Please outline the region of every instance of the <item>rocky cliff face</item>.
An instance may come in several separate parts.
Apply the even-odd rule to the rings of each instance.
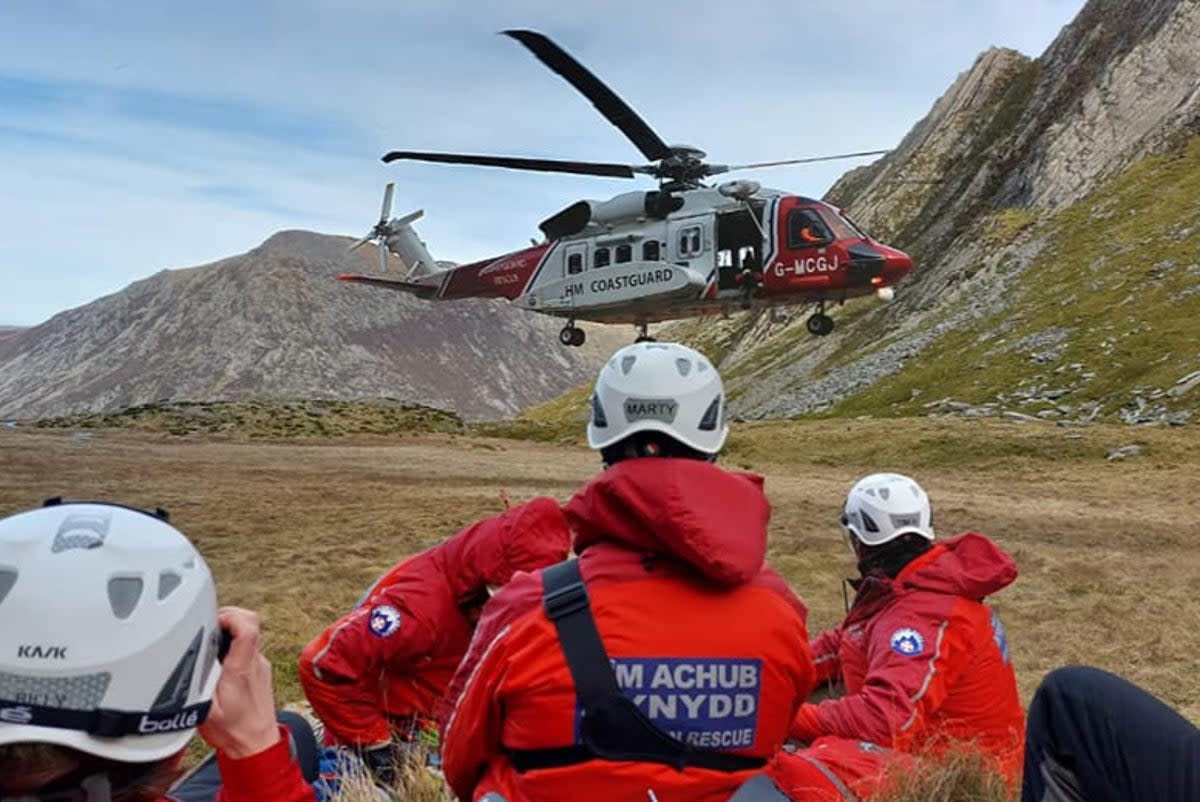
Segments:
[[[341,271],[372,271],[374,251],[346,254],[347,239],[297,231],[281,232],[248,253],[202,267],[164,271],[85,306],[59,314],[40,326],[0,336],[0,418],[24,418],[111,410],[164,399],[235,400],[279,398],[393,398],[448,409],[473,419],[505,417],[592,377],[614,342],[602,331],[591,348],[566,350],[557,343],[558,322],[511,308],[504,302],[474,301],[432,304],[398,293],[347,285],[333,278]]]
[[[1035,61],[1010,50],[990,49],[962,74],[891,155],[847,174],[827,195],[876,236],[913,254],[917,265],[888,306],[856,301],[840,312],[838,331],[823,340],[812,340],[802,330],[803,314],[793,314],[785,324],[741,317],[720,325],[688,323],[675,331],[719,356],[739,412],[746,417],[776,417],[824,410],[863,393],[922,362],[948,334],[999,316],[1021,320],[1024,309],[1015,301],[1024,291],[1031,265],[1042,271],[1065,260],[1060,247],[1069,238],[1059,223],[1104,186],[1127,194],[1131,205],[1149,211],[1135,181],[1121,181],[1150,154],[1180,150],[1200,129],[1200,5],[1195,0],[1092,0]],[[1157,237],[1188,240],[1186,219],[1200,214],[1194,199],[1181,192],[1184,204],[1158,209],[1158,224],[1138,227],[1143,246],[1152,246]],[[1109,269],[1138,269],[1143,258],[1163,259],[1163,255],[1122,250]],[[1094,290],[1063,279],[1063,298]],[[1083,216],[1103,243],[1110,224],[1091,223],[1091,212]],[[1166,169],[1157,180],[1180,179],[1177,189],[1190,183]],[[1133,210],[1095,211],[1101,221]],[[1189,357],[1177,367],[1182,376],[1195,369]]]

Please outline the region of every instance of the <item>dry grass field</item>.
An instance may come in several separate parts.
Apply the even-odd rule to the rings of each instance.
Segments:
[[[923,482],[935,500],[935,523],[942,536],[970,528],[989,534],[1014,554],[1022,572],[1016,584],[993,599],[1005,622],[1025,699],[1049,668],[1080,661],[1111,669],[1151,689],[1194,721],[1200,721],[1200,462],[1200,430],[1095,426],[1077,429],[978,420],[918,419],[796,422],[744,425],[735,431],[723,463],[763,472],[774,508],[770,559],[809,603],[811,631],[834,624],[842,613],[841,579],[853,569],[836,520],[842,495],[859,474],[884,469],[907,471]],[[516,500],[543,493],[563,499],[599,468],[597,457],[576,443],[544,443],[453,434],[259,441],[212,435],[182,437],[142,432],[0,429],[0,515],[36,505],[45,497],[102,498],[169,509],[174,523],[196,540],[216,574],[222,600],[262,611],[282,703],[299,699],[293,661],[305,641],[347,608],[386,566],[480,516],[499,511],[502,491]],[[1139,455],[1109,461],[1109,449],[1133,443],[1142,447]]]

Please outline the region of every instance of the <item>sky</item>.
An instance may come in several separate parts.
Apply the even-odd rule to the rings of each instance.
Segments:
[[[1038,56],[1080,9],[1084,0],[803,0],[563,2],[559,0],[209,0],[203,3],[138,0],[8,0],[0,5],[0,325],[33,325],[166,268],[190,267],[247,251],[278,230],[298,228],[360,237],[377,221],[384,184],[397,182],[394,215],[425,209],[417,228],[436,258],[463,262],[514,250],[540,234],[536,223],[582,197],[600,199],[654,183],[406,162],[384,165],[379,158],[392,149],[451,151],[642,164],[639,152],[566,83],[500,30],[527,27],[549,35],[618,93],[667,142],[699,146],[717,163],[746,163],[893,147],[980,52],[995,44]],[[777,188],[817,197],[860,160],[737,173]]]

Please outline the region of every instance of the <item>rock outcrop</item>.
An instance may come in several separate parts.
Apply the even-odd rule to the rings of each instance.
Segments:
[[[792,313],[782,322],[741,317],[722,323],[685,324],[674,331],[716,354],[730,381],[736,414],[752,418],[788,416],[829,409],[919,362],[928,347],[964,327],[1004,312],[1022,316],[1015,300],[1028,266],[1048,263],[1053,232],[1044,223],[1069,210],[1101,185],[1120,177],[1151,154],[1179,148],[1200,131],[1200,3],[1195,0],[1091,0],[1037,60],[1000,47],[985,52],[962,74],[893,152],[873,164],[847,173],[826,195],[875,236],[914,255],[916,270],[898,287],[896,301],[885,306],[859,300],[841,312],[835,334],[817,341],[803,333],[803,313]],[[1164,237],[1189,237],[1186,208],[1162,223]],[[1098,221],[1117,214],[1111,209],[1096,212]],[[1154,241],[1155,230],[1142,235],[1140,245]],[[1132,252],[1120,264],[1138,265]]]

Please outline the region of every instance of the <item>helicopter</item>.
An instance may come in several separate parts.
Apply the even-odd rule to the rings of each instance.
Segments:
[[[742,178],[712,186],[704,179],[734,171],[878,155],[889,151],[873,151],[738,165],[709,164],[703,151],[688,145],[669,145],[604,83],[544,34],[529,30],[506,30],[501,33],[516,40],[575,88],[651,162],[641,165],[434,152],[392,151],[381,157],[384,163],[407,160],[631,179],[643,174],[658,180],[658,188],[624,193],[607,200],[579,200],[539,223],[543,240],[505,255],[450,268],[435,261],[412,225],[424,211],[391,219],[394,182],[386,185],[379,222],[348,250],[376,242],[384,273],[391,251],[408,267],[402,278],[342,273],[339,280],[405,292],[432,301],[485,297],[507,299],[517,307],[566,319],[558,337],[564,346],[582,346],[587,338],[577,321],[636,325],[639,341],[648,340],[648,323],[751,309],[773,309],[800,304],[816,305],[805,326],[811,335],[826,336],[835,328],[826,306],[869,294],[890,301],[894,286],[914,267],[909,255],[872,239],[841,210],[825,202],[772,189]]]

